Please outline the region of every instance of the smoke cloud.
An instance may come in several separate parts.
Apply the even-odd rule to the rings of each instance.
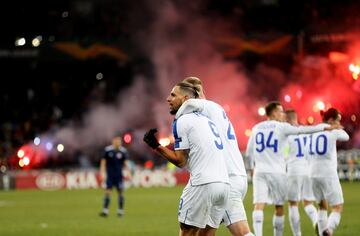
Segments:
[[[108,105],[102,104],[93,104],[87,113],[83,114],[83,120],[78,124],[71,123],[61,128],[55,133],[54,138],[56,141],[65,145],[67,151],[94,149],[100,145],[108,144],[114,135],[118,135],[128,130],[140,128],[142,127],[144,122],[149,118],[149,103],[151,102],[148,98],[148,91],[145,79],[141,77],[137,77],[133,85],[127,90],[121,92],[115,100],[113,104]]]
[[[188,76],[195,76],[200,78],[203,82],[207,98],[216,102],[223,106],[226,110],[236,130],[240,144],[243,148],[246,144],[247,140],[244,134],[244,127],[249,128],[249,124],[255,124],[257,113],[250,113],[247,104],[252,104],[256,107],[261,103],[260,99],[253,97],[249,91],[250,87],[249,83],[249,79],[241,69],[241,64],[225,60],[222,54],[217,50],[216,37],[223,34],[230,34],[222,28],[222,23],[202,16],[196,4],[190,9],[185,9],[177,5],[173,2],[168,2],[161,7],[156,9],[156,17],[150,28],[150,42],[147,49],[155,67],[157,77],[156,82],[160,93],[164,97],[168,95],[172,87],[178,82]],[[158,109],[155,113],[160,112],[163,115],[157,116],[157,124],[164,130],[170,131],[170,124],[163,114],[167,114],[167,111]],[[163,104],[165,101],[157,101]],[[160,103],[156,107],[161,107]],[[167,128],[162,125],[167,124]]]
[[[351,89],[350,82],[341,80],[333,67],[326,58],[310,57],[305,58],[302,63],[295,64],[290,72],[285,73],[279,69],[260,63],[250,73],[240,60],[229,60],[225,59],[216,41],[217,37],[225,35],[237,37],[237,33],[230,30],[235,27],[227,27],[230,23],[214,18],[204,16],[201,11],[201,1],[195,1],[189,6],[183,6],[176,1],[161,1],[158,5],[151,1],[142,1],[142,9],[133,6],[127,22],[132,35],[133,44],[150,59],[154,72],[146,76],[137,76],[129,89],[120,91],[118,96],[113,105],[94,104],[88,112],[84,114],[81,124],[70,123],[58,129],[54,136],[56,140],[65,144],[66,150],[90,149],[108,142],[115,133],[129,129],[134,130],[139,140],[147,128],[157,127],[161,136],[171,135],[171,122],[173,118],[169,113],[166,99],[172,87],[178,82],[188,76],[196,76],[203,80],[206,96],[224,107],[233,123],[238,137],[239,145],[242,150],[246,147],[247,139],[245,131],[264,118],[258,115],[258,108],[265,105],[269,100],[280,100],[286,108],[293,108],[298,111],[302,123],[307,123],[307,117],[314,116],[316,122],[320,121],[313,108],[314,104],[319,100],[324,101],[325,105],[337,107],[344,112],[358,114],[358,110],[354,111],[353,106],[359,103],[359,93]],[[283,100],[286,95],[290,95],[290,102]],[[141,141],[137,140],[142,151]],[[242,25],[238,25],[239,31]]]

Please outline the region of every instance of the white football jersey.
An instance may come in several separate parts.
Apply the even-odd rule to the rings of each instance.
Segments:
[[[337,154],[336,141],[345,141],[349,140],[349,136],[344,130],[338,129],[333,130],[321,132],[313,134],[309,136],[309,149],[310,171],[310,177],[338,177],[337,168]],[[325,126],[328,124],[319,124]]]
[[[304,176],[302,175],[308,176],[310,172],[309,171],[308,149],[309,143],[309,135],[305,134],[301,134],[297,135],[289,135],[287,139],[287,141],[289,149],[286,157],[287,171],[287,175],[290,176]]]
[[[253,127],[251,136],[248,143],[247,148],[246,154],[249,159],[250,157],[250,163],[255,165],[255,172],[272,173],[286,174],[285,156],[285,152],[284,150],[287,143],[287,136],[294,134],[307,133],[311,133],[321,131],[325,128],[319,125],[317,126],[293,126],[285,122],[281,122],[273,120],[268,120],[259,123]]]
[[[190,173],[190,184],[193,186],[216,182],[220,182],[229,183],[228,175],[224,159],[224,146],[216,126],[210,119],[199,113],[190,113],[179,116],[173,123],[173,134],[175,139],[174,148],[176,150],[189,150],[187,163],[187,167]]]
[[[225,160],[229,176],[247,176],[246,171],[244,164],[243,158],[239,149],[234,129],[223,108],[218,104],[214,102],[204,99],[190,99],[183,103],[176,115],[187,114],[196,111],[200,112],[213,121],[216,125],[219,131],[220,136],[224,146]]]

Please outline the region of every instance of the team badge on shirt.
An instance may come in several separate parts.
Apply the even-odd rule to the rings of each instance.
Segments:
[[[118,152],[117,154],[116,152],[116,157],[117,159],[121,159],[122,157],[122,153]]]

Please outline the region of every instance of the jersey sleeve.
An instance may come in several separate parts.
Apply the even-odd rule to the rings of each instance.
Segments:
[[[107,160],[108,154],[107,156],[107,151],[105,150],[103,150],[101,154],[101,159]]]
[[[290,140],[288,136],[285,140],[284,153],[285,160],[286,159],[288,159],[292,150],[291,149]]]
[[[251,135],[248,142],[246,150],[246,154],[245,155],[247,159],[248,157],[248,161],[250,169],[254,169],[254,159],[253,155],[254,149],[254,135]]]
[[[121,149],[123,153],[124,157],[124,160],[128,160],[129,158],[129,154],[126,148],[122,147],[122,149]]]
[[[194,112],[202,112],[205,108],[205,104],[206,100],[202,99],[188,99],[188,100],[184,102],[177,112],[175,116],[175,119],[177,119],[182,115]]]
[[[173,122],[173,135],[175,140],[174,147],[175,150],[181,150],[188,149],[190,148],[187,133],[188,127],[182,118],[181,116],[180,119],[175,119]]]
[[[322,124],[317,125],[313,126],[294,126],[284,122],[285,123],[279,123],[283,134],[287,136],[290,135],[304,134],[311,133],[319,132],[324,130],[324,125]]]
[[[349,135],[346,133],[347,132],[341,129],[337,129],[330,131],[333,133],[336,138],[336,140],[341,141],[348,141],[349,139]]]

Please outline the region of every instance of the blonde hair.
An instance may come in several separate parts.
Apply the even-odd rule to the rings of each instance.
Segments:
[[[181,91],[192,98],[199,98],[200,94],[200,90],[199,87],[192,84],[188,82],[182,81],[175,85],[179,87]]]
[[[204,98],[205,98],[203,87],[202,80],[197,77],[186,77],[183,81],[183,82],[188,83],[194,86],[198,91],[199,96],[197,97]]]
[[[194,77],[190,76],[192,77],[187,77],[182,81],[190,83],[194,85],[201,85],[202,87],[202,82],[198,77]]]

